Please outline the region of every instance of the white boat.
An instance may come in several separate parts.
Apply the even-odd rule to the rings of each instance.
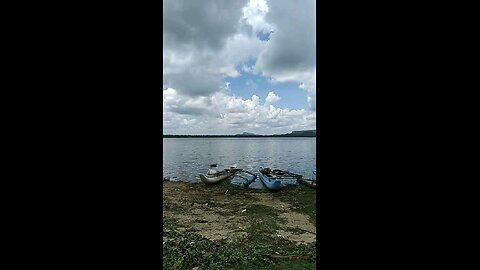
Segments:
[[[213,169],[209,169],[206,175],[202,174],[199,174],[200,179],[203,183],[211,185],[211,184],[215,184],[231,176],[236,173],[239,169],[237,169],[237,165],[236,164],[232,166],[231,165],[230,169],[226,169],[222,171],[219,172]]]

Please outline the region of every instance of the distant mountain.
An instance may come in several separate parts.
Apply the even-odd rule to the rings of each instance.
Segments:
[[[316,137],[316,130],[306,130],[302,131],[293,131],[290,133],[284,134],[264,135],[260,135],[248,132],[244,132],[240,134],[232,135],[163,135],[163,138],[169,138],[202,137]]]
[[[304,131],[293,131],[290,133],[285,134],[284,136],[298,136],[315,137],[316,135],[316,130],[306,130]]]
[[[240,134],[236,134],[235,136],[257,136],[259,135],[252,133],[248,132],[244,132]]]

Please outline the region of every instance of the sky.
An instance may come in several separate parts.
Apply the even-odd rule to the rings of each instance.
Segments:
[[[259,134],[277,134],[288,133],[294,130],[307,130],[316,129],[316,17],[315,0],[201,0],[163,0],[163,134],[191,134],[227,135],[248,132]]]

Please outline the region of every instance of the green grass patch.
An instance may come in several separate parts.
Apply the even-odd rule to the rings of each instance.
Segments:
[[[316,190],[309,187],[303,185],[299,185],[281,190],[280,192],[274,193],[274,196],[280,200],[287,203],[291,205],[293,211],[303,214],[307,215],[310,222],[316,225]]]
[[[308,261],[302,260],[293,261],[287,260],[281,260],[283,261],[279,261],[275,262],[271,269],[280,270],[299,270],[316,269],[316,265],[315,262]]]
[[[281,225],[286,223],[286,220],[278,216],[280,211],[268,206],[257,204],[248,205],[245,212],[248,217],[253,225],[250,229],[249,233],[253,235],[262,234],[273,234],[277,230],[283,227]]]
[[[163,269],[191,269],[197,267],[198,270],[205,269],[315,269],[316,260],[315,255],[316,248],[314,244],[304,245],[297,245],[292,242],[281,237],[275,237],[275,231],[282,228],[285,221],[278,216],[279,211],[271,207],[256,204],[246,205],[246,211],[241,215],[246,215],[251,221],[252,226],[247,229],[247,237],[238,239],[232,243],[226,240],[212,241],[190,230],[181,233],[176,230],[178,220],[172,218],[164,219],[164,237],[168,237],[169,241],[163,243]],[[286,256],[294,255],[311,257],[304,259],[294,260],[271,258],[263,254],[278,254]]]
[[[229,243],[225,241],[211,241],[197,234],[191,233],[180,234],[178,233],[171,233],[175,240],[165,242],[163,246],[163,265],[164,269],[191,269],[198,266],[198,270],[205,269],[315,269],[315,245],[301,245],[297,246],[284,239],[271,237],[263,237],[254,242],[253,239],[244,239],[234,243]],[[306,259],[292,260],[271,258],[263,255],[266,254],[274,254],[275,251],[283,255],[313,255],[313,257]],[[262,241],[263,245],[259,245],[259,241]]]
[[[258,198],[251,194],[264,191],[238,187],[230,185],[226,180],[218,185],[209,186],[201,185],[194,188],[209,190],[201,194],[192,194],[191,202],[204,204],[206,201],[210,201],[207,207],[220,207],[227,211],[220,211],[216,213],[227,216],[241,216],[249,220],[250,226],[242,231],[246,231],[247,235],[231,242],[231,239],[212,241],[200,235],[193,228],[188,228],[184,231],[178,230],[180,225],[177,218],[163,218],[163,234],[164,238],[163,249],[163,269],[191,269],[197,267],[198,270],[209,269],[315,269],[316,261],[316,247],[314,243],[298,245],[282,237],[276,237],[276,231],[280,229],[300,234],[305,232],[298,228],[285,228],[286,220],[278,215],[284,211],[261,204],[257,204]],[[274,197],[291,205],[294,211],[307,215],[314,225],[316,213],[314,201],[315,195],[315,190],[304,186],[290,188],[274,193]],[[164,197],[164,208],[166,204],[169,211],[181,212],[190,207],[188,203],[181,205],[174,204]],[[268,257],[264,254],[277,254],[285,256],[295,255],[309,257],[295,260]],[[219,200],[219,195],[232,198],[225,200],[222,196]],[[199,216],[197,221],[201,222],[203,217]]]

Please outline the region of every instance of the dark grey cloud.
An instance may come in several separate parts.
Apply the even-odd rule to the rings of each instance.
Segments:
[[[305,44],[298,40],[288,37],[275,38],[279,42],[272,42],[272,43],[268,50],[263,53],[257,64],[265,74],[284,76],[293,71],[302,72],[306,72],[315,67],[315,44]]]
[[[260,56],[256,64],[257,69],[267,75],[275,77],[283,77],[292,72],[303,73],[315,68],[316,62],[316,45],[315,4],[315,0],[288,1],[286,0],[277,0],[273,1],[268,1],[269,11],[266,15],[266,21],[273,25],[275,29],[271,35],[267,47]]]
[[[167,87],[174,87],[177,89],[185,90],[186,93],[191,96],[206,96],[213,92],[217,91],[223,84],[222,80],[222,76],[210,74],[208,71],[192,67],[188,68],[183,69],[181,73],[176,73],[170,74],[166,76],[164,82]]]
[[[169,108],[171,112],[173,112],[184,115],[197,115],[209,114],[209,110],[208,110],[205,108],[188,107],[182,106],[176,106],[176,105]]]
[[[302,83],[304,89],[308,92],[310,109],[316,110],[316,83],[315,79],[316,65],[316,27],[315,0],[301,0],[297,1],[279,0],[267,1],[269,10],[266,16],[265,21],[274,28],[266,47],[259,56],[254,68],[256,72],[260,72],[265,76],[271,77],[275,80],[282,82],[288,81]]]
[[[205,0],[199,1],[193,0],[163,0],[163,31],[165,43],[169,46],[180,46],[194,43],[196,47],[218,50],[224,45],[226,38],[237,30],[238,22],[242,15],[242,7],[246,4],[247,0],[237,0],[233,1],[229,0]]]
[[[223,78],[227,76],[235,76],[239,74],[235,69],[236,64],[243,62],[246,58],[256,56],[261,51],[262,42],[256,39],[253,33],[252,27],[243,16],[242,7],[246,6],[247,0],[236,1],[224,0],[213,0],[191,1],[166,0],[164,6],[163,52],[164,50],[163,65],[164,70],[163,79],[164,89],[169,87],[177,90],[182,93],[192,97],[199,96],[205,97],[221,90],[224,85]]]

